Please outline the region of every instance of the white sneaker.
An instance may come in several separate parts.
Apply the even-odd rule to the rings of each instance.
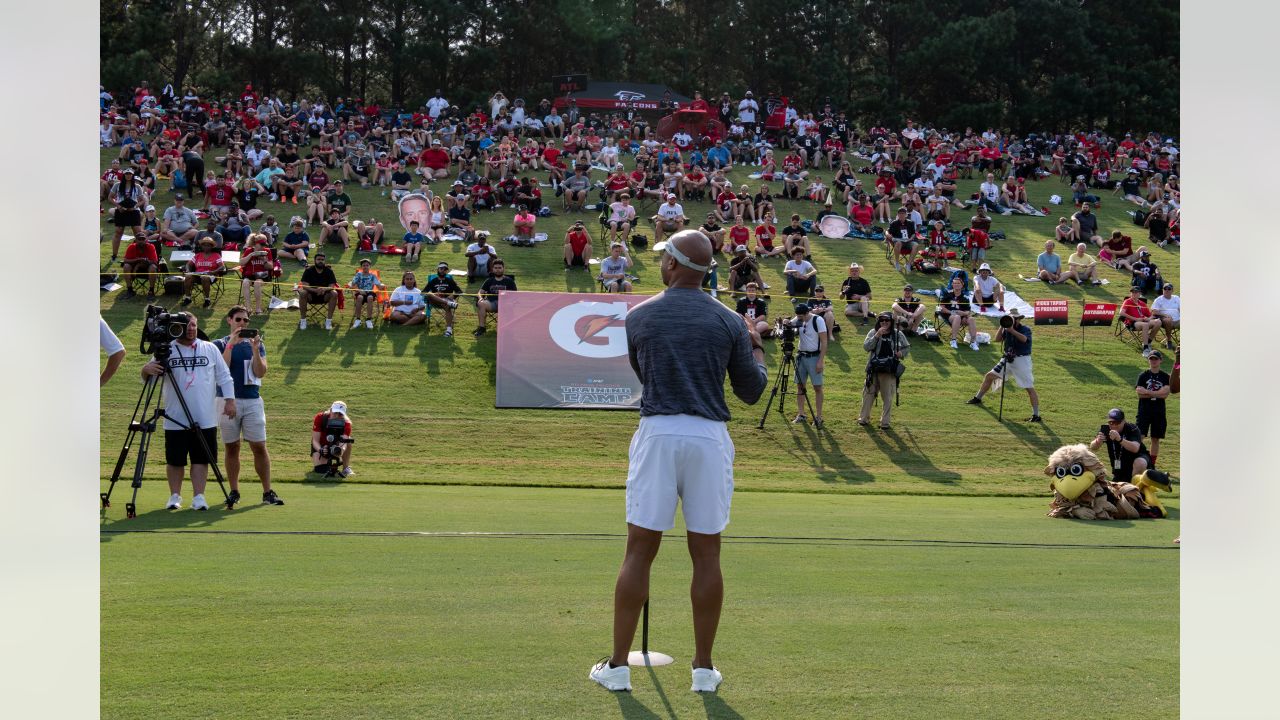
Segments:
[[[331,330],[332,328],[332,320],[327,318],[325,321],[325,326],[324,326],[326,330]]]
[[[208,510],[209,506],[202,493],[194,496],[191,507],[194,510],[203,511]]]
[[[975,341],[970,344],[971,349],[975,351],[979,351],[979,344]]]
[[[299,325],[299,329],[304,331],[307,327],[307,321],[304,317],[303,319],[300,319]]]
[[[355,471],[349,466],[345,466],[341,472],[343,477],[350,477],[355,475]]]
[[[614,668],[609,667],[607,658],[593,666],[588,677],[610,691],[631,691],[630,674],[630,667],[625,665]]]
[[[954,339],[953,338],[950,342],[950,347],[953,349],[958,349],[958,344],[956,340]]]
[[[171,496],[166,506],[166,509],[176,510],[181,508],[182,499],[180,495],[174,492]]]
[[[446,327],[444,334],[445,337],[452,337],[453,333],[453,328],[451,327]]]
[[[352,329],[356,329],[360,327],[361,323],[361,322],[358,318],[353,321],[353,325],[351,327]]]
[[[692,685],[691,690],[695,692],[715,692],[723,679],[722,673],[717,668],[713,667],[709,669],[705,668],[693,668],[692,673]]]
[[[368,329],[373,329],[374,325],[373,320],[369,319],[365,321],[366,327]]]
[[[458,307],[458,303],[454,300],[450,300],[447,302],[447,306],[451,309],[455,309]]]

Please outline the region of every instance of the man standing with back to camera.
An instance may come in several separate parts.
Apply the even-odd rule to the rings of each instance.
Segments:
[[[678,499],[682,504],[693,571],[691,587],[695,649],[692,672],[692,691],[715,691],[723,678],[710,657],[723,603],[723,580],[720,568],[720,534],[728,523],[732,488],[733,445],[725,426],[730,417],[722,388],[727,369],[735,396],[752,405],[759,400],[768,381],[759,336],[745,320],[700,290],[712,258],[710,241],[698,230],[676,232],[669,240],[660,268],[667,290],[630,310],[625,323],[631,364],[643,386],[640,424],[631,442],[627,490],[628,542],[615,587],[612,655],[593,666],[588,677],[609,690],[631,690],[628,656],[643,605],[649,594],[649,574],[665,531],[672,528]],[[682,327],[681,333],[670,333],[672,327]]]

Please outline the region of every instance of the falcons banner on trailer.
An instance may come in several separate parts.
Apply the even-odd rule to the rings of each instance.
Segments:
[[[606,300],[585,300],[581,293],[514,292],[503,294],[498,322],[496,385],[496,408],[639,409],[641,386],[629,362],[624,320],[630,309],[647,298],[643,296],[613,296]]]

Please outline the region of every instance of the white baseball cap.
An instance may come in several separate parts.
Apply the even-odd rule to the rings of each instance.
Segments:
[[[338,413],[346,415],[347,411],[347,406],[345,402],[341,401],[335,401],[331,406],[330,413]]]
[[[991,268],[989,264],[984,262],[980,265],[979,270],[979,271],[984,270],[988,270],[990,272]]]
[[[675,199],[678,197],[674,194],[667,194],[666,199]]]

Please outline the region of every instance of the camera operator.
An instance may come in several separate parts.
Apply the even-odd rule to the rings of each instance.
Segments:
[[[869,354],[863,393],[863,403],[857,422],[861,425],[867,425],[874,400],[878,391],[881,399],[882,407],[879,425],[881,429],[890,429],[892,401],[897,391],[898,380],[904,368],[902,361],[910,351],[909,342],[901,330],[896,327],[892,313],[880,313],[877,317],[875,326],[864,339],[863,347]]]
[[[166,462],[166,477],[172,494],[165,509],[181,508],[181,487],[188,458],[191,462],[192,510],[208,510],[204,494],[211,454],[216,450],[218,420],[215,408],[215,387],[226,397],[222,412],[227,418],[236,416],[233,380],[222,354],[214,344],[197,338],[197,321],[194,315],[183,312],[175,315],[186,320],[186,330],[181,337],[170,342],[169,355],[166,363],[154,358],[141,368],[143,380],[163,375],[167,363],[170,372],[168,381],[163,384],[163,397],[166,414],[164,419]],[[184,399],[191,414],[190,418],[185,417],[179,395]],[[205,439],[203,445],[197,433]]]
[[[1027,422],[1042,422],[1038,405],[1038,395],[1035,389],[1031,356],[1032,346],[1032,328],[1021,323],[1023,317],[1017,308],[1013,308],[1000,319],[1000,326],[994,338],[996,342],[1004,341],[1004,351],[1002,359],[985,375],[981,386],[976,395],[967,404],[980,404],[984,395],[991,389],[997,380],[1002,380],[1007,373],[1011,373],[1017,386],[1027,391],[1033,412]]]
[[[797,405],[797,415],[792,422],[796,424],[804,424],[807,420],[805,413],[806,380],[811,380],[815,393],[815,411],[814,424],[818,429],[823,427],[823,372],[828,343],[826,323],[822,318],[812,313],[809,304],[801,302],[795,306],[796,315],[789,325],[797,331],[797,357],[795,363],[795,378]]]
[[[213,342],[221,351],[232,377],[237,411],[234,417],[221,417],[219,422],[224,451],[224,466],[230,488],[229,498],[234,504],[240,501],[239,484],[241,438],[248,442],[253,458],[254,467],[263,487],[263,503],[274,505],[285,504],[270,486],[271,462],[267,449],[265,410],[260,392],[261,378],[267,374],[266,352],[259,330],[247,327],[250,317],[248,308],[242,305],[234,305],[228,311],[226,317],[231,330],[229,335]],[[225,403],[219,391],[218,407]]]
[[[345,402],[336,400],[327,412],[319,412],[313,419],[311,443],[311,455],[315,473],[326,474],[330,465],[330,460],[334,458],[335,445],[341,445],[340,454],[336,456],[340,461],[342,468],[339,474],[343,477],[349,477],[355,474],[350,465],[353,441],[351,439],[352,427]]]
[[[734,250],[734,256],[730,263],[730,271],[731,277],[730,284],[733,291],[737,291],[748,283],[754,283],[761,288],[766,287],[759,273],[757,260],[748,253],[748,248],[744,245],[737,245]]]
[[[1093,451],[1106,442],[1109,457],[1113,471],[1113,482],[1130,482],[1133,476],[1144,473],[1151,462],[1146,448],[1142,441],[1143,435],[1136,424],[1125,422],[1124,412],[1118,408],[1113,408],[1108,412],[1106,424],[1102,425],[1089,446]]]

